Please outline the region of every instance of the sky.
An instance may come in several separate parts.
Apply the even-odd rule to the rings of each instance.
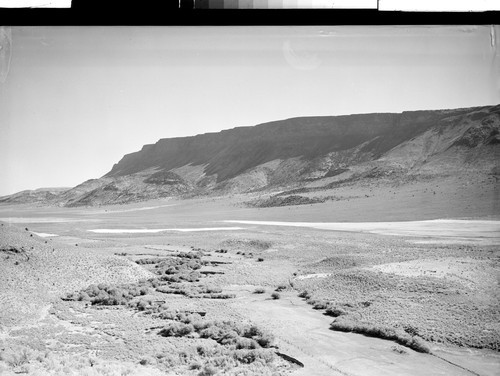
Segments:
[[[469,107],[500,103],[500,64],[497,39],[500,35],[498,26],[348,26],[326,27],[317,26],[243,27],[86,27],[2,27],[0,31],[0,195],[44,187],[72,187],[86,180],[104,175],[125,155],[164,138],[188,136],[294,117]]]

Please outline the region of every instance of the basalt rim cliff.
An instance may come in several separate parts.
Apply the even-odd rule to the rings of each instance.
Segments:
[[[331,188],[332,178],[338,185],[371,179],[389,179],[401,181],[435,178],[471,170],[489,175],[498,175],[500,171],[500,105],[442,110],[294,118],[189,137],[161,139],[156,144],[146,145],[139,151],[125,155],[104,177],[89,180],[71,189],[25,191],[0,198],[1,203],[34,203],[64,206],[91,206],[128,203],[168,197],[186,197],[229,194],[303,188],[313,181],[317,184],[322,179],[329,179],[325,189]]]

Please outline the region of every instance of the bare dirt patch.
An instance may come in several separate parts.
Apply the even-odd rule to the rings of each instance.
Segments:
[[[500,275],[500,271],[492,265],[492,262],[488,260],[479,260],[472,258],[443,258],[441,259],[413,260],[405,262],[393,263],[378,265],[371,267],[375,270],[407,277],[422,277],[429,276],[452,281],[463,284],[470,289],[485,289],[495,285],[499,279]]]

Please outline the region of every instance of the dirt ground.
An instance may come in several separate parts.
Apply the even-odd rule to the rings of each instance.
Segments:
[[[172,200],[102,208],[47,208],[24,206],[1,206],[2,246],[24,247],[30,257],[4,253],[0,267],[0,325],[0,373],[7,375],[20,371],[36,374],[166,374],[198,374],[203,370],[189,367],[192,363],[179,363],[179,353],[194,354],[202,339],[157,336],[158,327],[165,324],[145,314],[125,307],[98,308],[79,302],[62,301],[60,297],[95,283],[127,283],[152,276],[151,270],[135,263],[138,258],[163,257],[174,252],[201,248],[208,253],[204,259],[218,265],[202,270],[219,272],[204,276],[203,281],[217,286],[236,297],[229,299],[200,299],[154,293],[155,299],[163,299],[173,310],[204,310],[208,318],[256,324],[272,332],[276,339],[277,351],[298,360],[303,366],[279,358],[266,368],[246,367],[243,374],[344,375],[496,375],[500,366],[500,297],[499,292],[500,252],[495,223],[469,222],[469,233],[450,233],[450,222],[432,222],[431,233],[349,230],[263,225],[256,221],[335,222],[348,218],[342,202],[303,207],[256,209],[236,205],[242,197],[226,200],[213,198],[178,201]],[[346,309],[346,317],[363,322],[410,330],[424,339],[431,349],[431,354],[420,353],[389,340],[330,330],[329,325],[335,319],[297,295],[306,289],[314,300],[330,302]],[[423,215],[398,217],[402,209],[379,215],[379,221],[437,219]],[[141,233],[98,233],[98,229],[167,230]],[[363,210],[356,206],[358,222],[375,221],[375,215],[360,221]],[[78,367],[69,365],[68,357],[80,359]],[[223,223],[227,220],[255,221],[251,223]],[[276,289],[281,290],[279,299],[271,298]],[[165,357],[177,364],[169,369]],[[199,229],[193,232],[174,231],[180,229]],[[499,219],[491,214],[483,220]],[[219,227],[236,227],[222,232]]]

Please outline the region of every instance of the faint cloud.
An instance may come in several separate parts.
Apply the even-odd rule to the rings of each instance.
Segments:
[[[294,68],[300,70],[313,70],[317,68],[321,65],[321,60],[316,54],[304,51],[300,52],[296,51],[292,46],[290,40],[286,40],[283,45],[283,51],[284,57],[288,64]]]

